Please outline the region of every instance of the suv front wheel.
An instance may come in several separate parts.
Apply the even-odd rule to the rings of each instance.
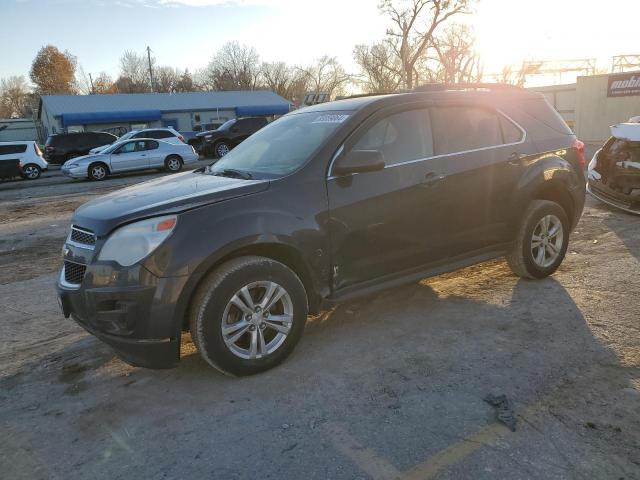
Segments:
[[[226,374],[242,376],[262,372],[279,364],[291,353],[303,333],[308,311],[307,297],[303,284],[295,273],[282,263],[265,257],[247,256],[230,260],[211,272],[204,280],[198,289],[191,305],[189,319],[192,338],[200,354],[210,365]]]
[[[570,227],[567,216],[563,208],[555,202],[543,200],[535,200],[530,204],[525,213],[523,221],[518,232],[514,248],[506,257],[511,270],[517,275],[526,278],[543,278],[554,273],[563,260],[567,249]]]

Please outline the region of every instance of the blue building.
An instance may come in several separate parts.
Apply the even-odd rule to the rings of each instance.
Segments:
[[[133,129],[152,127],[172,127],[182,132],[197,131],[233,118],[251,116],[272,116],[286,114],[291,108],[289,101],[270,91],[223,91],[218,92],[160,93],[85,95],[50,95],[41,97],[38,113],[38,125],[42,139],[46,138],[49,134],[76,131],[113,131],[119,133]]]

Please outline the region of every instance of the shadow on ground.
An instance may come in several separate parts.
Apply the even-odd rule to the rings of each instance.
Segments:
[[[200,359],[186,337],[180,367],[170,371],[153,371],[129,367],[114,357],[108,348],[89,336],[0,382],[1,468],[9,478],[295,478],[394,478],[420,465],[429,473],[429,459],[445,449],[455,450],[470,435],[496,423],[495,410],[482,400],[490,392],[507,394],[520,413],[518,429],[442,465],[436,472],[444,478],[559,478],[574,477],[609,478],[639,474],[638,438],[640,413],[619,398],[639,373],[637,365],[622,364],[615,352],[595,338],[581,311],[561,283],[553,279],[533,282],[513,278],[502,263],[494,262],[350,302],[309,321],[303,340],[290,359],[278,368],[257,376],[237,379],[222,376]]]

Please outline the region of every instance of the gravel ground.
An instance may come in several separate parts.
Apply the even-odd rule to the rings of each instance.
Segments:
[[[585,213],[571,241],[566,261],[552,278],[529,282],[513,276],[502,261],[494,261],[347,303],[310,320],[303,339],[291,358],[278,368],[257,376],[239,379],[223,377],[200,360],[187,334],[183,340],[183,360],[176,370],[154,371],[131,367],[114,357],[110,350],[59,313],[53,285],[72,211],[81,203],[108,190],[149,178],[138,176],[109,180],[93,191],[94,183],[62,184],[0,191],[0,373],[0,471],[5,479],[221,478],[390,479],[640,478],[640,299],[640,218],[609,209],[588,198]],[[489,393],[508,395],[518,423],[513,433],[496,419],[496,409],[482,400]]]

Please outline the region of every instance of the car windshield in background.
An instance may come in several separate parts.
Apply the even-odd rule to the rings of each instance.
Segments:
[[[139,131],[135,130],[133,130],[126,133],[120,137],[119,136],[118,141],[126,140],[133,137],[133,135],[137,133]]]
[[[105,154],[112,153],[114,150],[121,146],[124,141],[126,141],[126,139],[123,140],[122,137],[120,139],[98,153]]]
[[[220,160],[209,167],[208,173],[216,175],[231,171],[248,173],[252,178],[276,178],[287,175],[302,166],[316,149],[335,131],[337,127],[347,119],[350,114],[342,112],[316,112],[289,114],[272,123],[251,136]]]
[[[222,130],[229,127],[230,126],[236,122],[236,119],[232,119],[225,122],[216,129],[218,130]]]

